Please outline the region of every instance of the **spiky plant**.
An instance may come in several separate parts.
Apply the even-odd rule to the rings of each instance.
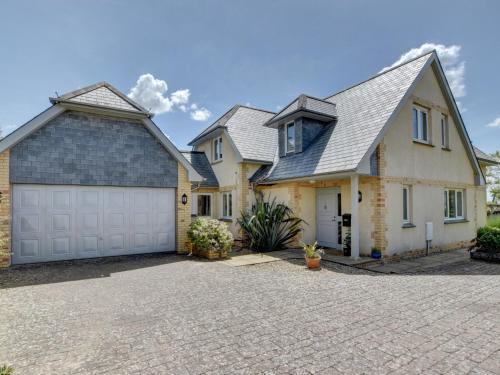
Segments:
[[[256,192],[256,201],[250,212],[241,212],[241,217],[238,222],[245,236],[249,248],[256,251],[264,252],[282,249],[289,245],[302,230],[302,224],[306,223],[300,218],[294,216],[293,210],[284,204],[277,202],[276,198],[264,198],[263,194]]]

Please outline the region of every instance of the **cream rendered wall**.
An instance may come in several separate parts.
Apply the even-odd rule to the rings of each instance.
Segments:
[[[233,148],[226,134],[222,134],[222,153],[223,157],[221,161],[213,161],[213,141],[215,138],[208,140],[195,147],[196,151],[204,151],[211,164],[213,170],[219,182],[219,192],[213,194],[213,218],[222,218],[222,205],[221,192],[232,192],[233,219],[227,223],[229,228],[236,238],[240,238],[239,227],[237,223],[241,210],[250,208],[255,199],[252,192],[247,185],[242,183],[242,168],[243,164]],[[255,171],[260,168],[261,164],[253,163],[244,163],[245,169],[246,179],[252,176]],[[246,205],[240,202],[247,201]]]
[[[386,163],[385,176],[387,196],[387,215],[386,219],[388,247],[387,255],[413,250],[425,249],[425,222],[432,221],[434,226],[434,239],[432,245],[439,247],[449,247],[475,237],[476,228],[485,222],[484,187],[475,187],[473,169],[453,119],[448,115],[450,152],[441,148],[440,113],[448,114],[448,107],[432,70],[429,69],[414,91],[413,95],[400,113],[383,139],[386,149]],[[466,218],[468,222],[448,224],[444,222],[444,188],[462,188],[466,190]],[[432,147],[413,142],[412,133],[412,107],[414,103],[429,109],[430,115],[429,121]],[[402,228],[402,184],[411,185],[412,222],[415,228]]]

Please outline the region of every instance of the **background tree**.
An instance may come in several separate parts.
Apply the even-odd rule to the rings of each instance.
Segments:
[[[489,194],[492,200],[492,202],[496,203],[500,201],[500,164],[495,166],[491,166],[487,168],[486,180],[488,187]],[[500,163],[500,150],[490,155]]]

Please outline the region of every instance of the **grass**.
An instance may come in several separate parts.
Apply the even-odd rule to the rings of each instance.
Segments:
[[[491,226],[500,228],[500,215],[490,215],[489,217],[488,215],[487,224],[489,226]]]

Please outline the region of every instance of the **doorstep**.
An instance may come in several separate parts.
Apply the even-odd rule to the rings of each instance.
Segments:
[[[235,267],[266,263],[282,260],[291,259],[303,259],[304,257],[302,249],[287,249],[289,250],[284,250],[261,253],[255,253],[239,255],[232,255],[230,259],[220,261],[220,263]],[[355,259],[346,256],[333,254],[327,250],[322,256],[322,260],[349,266],[363,267],[366,265],[379,262],[380,261],[367,257],[362,257]]]

